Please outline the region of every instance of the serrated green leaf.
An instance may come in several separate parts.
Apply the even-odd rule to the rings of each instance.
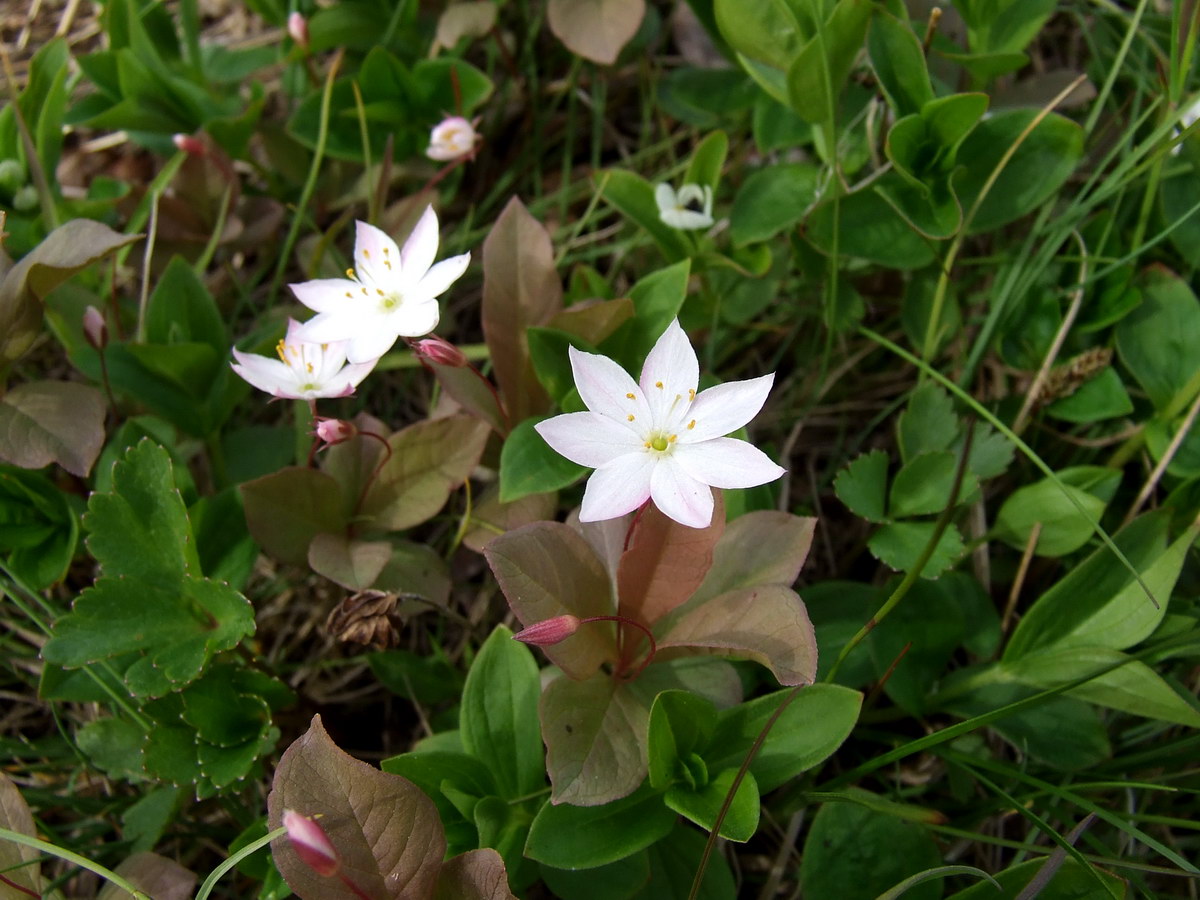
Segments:
[[[877,558],[897,571],[912,571],[925,548],[933,537],[936,526],[934,522],[903,522],[883,525],[869,540],[868,547]],[[956,526],[950,524],[942,534],[932,554],[920,573],[923,578],[935,578],[955,563],[965,550],[963,540]]]
[[[947,451],[921,453],[911,457],[893,479],[889,504],[890,515],[894,517],[918,516],[938,513],[945,509],[953,491],[958,462],[955,454]],[[959,501],[970,496],[978,486],[973,474],[965,471],[958,495]]]
[[[910,397],[908,406],[898,419],[897,436],[903,458],[907,462],[922,453],[945,450],[950,448],[959,432],[959,422],[954,410],[953,401],[945,390],[930,380],[917,388]]]
[[[886,521],[885,501],[886,497],[888,456],[883,450],[874,450],[855,459],[839,473],[834,484],[835,492],[840,500],[857,515],[870,521],[879,523]]]

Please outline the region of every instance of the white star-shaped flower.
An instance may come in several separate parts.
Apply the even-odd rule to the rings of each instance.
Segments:
[[[706,185],[684,184],[677,193],[669,184],[663,183],[658,185],[655,191],[655,197],[659,210],[660,219],[667,225],[684,230],[696,230],[711,227],[714,221],[712,216],[713,194],[711,186]]]
[[[1174,133],[1177,137],[1182,132],[1194,124],[1200,117],[1200,95],[1192,100],[1190,104],[1184,108],[1180,116],[1179,125],[1175,128]],[[1180,155],[1183,145],[1178,142],[1170,151],[1171,155]]]
[[[400,336],[415,337],[430,333],[441,318],[437,298],[466,270],[471,254],[464,254],[433,264],[438,251],[438,221],[431,205],[426,209],[402,249],[381,230],[362,221],[357,222],[354,262],[345,279],[319,279],[289,286],[301,303],[319,313],[301,327],[298,337],[301,341],[321,343],[347,340],[347,357],[351,363],[364,363],[384,355]]]
[[[747,488],[775,480],[786,472],[754,445],[724,436],[746,424],[762,408],[775,375],[722,384],[697,394],[699,361],[678,321],[671,322],[648,355],[638,383],[611,358],[569,349],[576,387],[589,411],[560,415],[535,425],[537,431],[555,451],[576,463],[596,469],[587,482],[579,520],[587,523],[622,516],[651,499],[664,514],[687,527],[706,527],[711,521],[714,503],[710,488]]]
[[[451,116],[432,128],[429,145],[425,151],[428,158],[438,161],[447,161],[459,158],[474,149],[478,136],[472,122],[461,116]]]
[[[301,324],[289,318],[287,336],[277,344],[278,359],[243,352],[235,348],[232,352],[237,362],[230,365],[238,375],[255,387],[276,397],[309,400],[348,396],[375,366],[378,358],[357,364],[346,364],[346,342],[334,342],[325,344],[306,342],[298,338]]]

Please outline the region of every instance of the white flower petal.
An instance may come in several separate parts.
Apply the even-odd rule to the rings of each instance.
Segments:
[[[625,515],[641,506],[651,495],[652,474],[661,467],[651,455],[638,452],[619,457],[603,467],[597,469],[587,481],[579,517],[580,522],[600,521]]]
[[[672,458],[682,470],[695,479],[711,486],[726,489],[749,488],[775,480],[785,474],[786,470],[776,464],[762,451],[745,441],[729,438],[716,438],[702,443],[678,445],[672,454]]]
[[[295,390],[295,378],[291,369],[281,361],[254,354],[244,353],[235,348],[232,353],[238,362],[231,364],[235,372],[252,386],[275,396],[298,396]]]
[[[649,404],[655,427],[668,428],[687,412],[698,384],[698,360],[686,334],[676,320],[672,320],[647,356],[641,373],[640,386]]]
[[[470,261],[470,252],[441,261],[429,268],[413,289],[412,293],[422,298],[435,299],[447,290],[466,270]]]
[[[664,223],[681,230],[699,230],[711,227],[714,223],[712,216],[704,213],[685,209],[675,209],[659,215]]]
[[[436,327],[440,319],[440,308],[436,300],[426,300],[418,302],[405,300],[400,307],[388,314],[381,324],[384,329],[403,337],[418,337],[429,333]],[[356,358],[351,361],[361,361]]]
[[[383,328],[372,331],[365,331],[352,337],[349,341],[347,347],[347,358],[351,364],[363,364],[377,359],[387,352],[397,340],[398,336],[395,330]]]
[[[348,340],[355,336],[356,331],[369,330],[374,323],[367,324],[361,314],[349,315],[339,311],[321,313],[304,323],[290,339],[300,342],[321,344]]]
[[[401,252],[404,273],[409,283],[413,284],[422,279],[433,264],[436,257],[439,243],[438,220],[432,205],[428,205],[424,211],[408,237]]]
[[[358,283],[345,279],[318,279],[289,285],[299,302],[316,312],[328,312],[337,310],[353,300],[356,295],[360,295],[361,287]]]
[[[693,183],[683,185],[678,192],[676,198],[676,206],[687,209],[693,202],[699,203],[705,215],[711,215],[711,211],[713,199],[712,189],[709,185],[701,186]]]
[[[580,465],[596,468],[605,466],[621,456],[645,450],[642,441],[631,429],[608,417],[592,412],[578,412],[556,416],[534,425],[535,429],[552,449],[568,459]]]
[[[664,514],[683,525],[695,528],[707,527],[711,522],[714,504],[710,487],[686,473],[673,456],[660,458],[654,468],[651,479],[651,495],[655,504]]]
[[[726,435],[748,423],[761,409],[772,386],[774,373],[752,379],[726,383],[709,388],[697,395],[688,413],[689,421],[695,421],[695,426],[679,430],[679,440],[684,443],[695,443]]]
[[[319,396],[328,397],[339,397],[351,395],[359,384],[374,368],[379,359],[374,359],[365,363],[347,365],[327,381],[326,385]]]
[[[676,194],[671,185],[666,183],[662,183],[656,186],[655,193],[655,200],[660,212],[660,216],[666,221],[665,215],[669,212],[675,210],[678,204]]]
[[[384,287],[396,285],[404,272],[401,262],[401,251],[391,237],[380,229],[362,221],[357,221],[354,257],[354,266],[365,280]]]
[[[629,422],[629,415],[635,416],[630,426],[643,434],[647,433],[638,426],[648,429],[652,426],[652,416],[641,389],[629,374],[611,359],[598,354],[591,354],[569,346],[569,356],[576,386],[585,405],[593,412],[620,422]]]

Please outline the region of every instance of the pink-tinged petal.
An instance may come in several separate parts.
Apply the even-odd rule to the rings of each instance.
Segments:
[[[447,290],[466,270],[470,261],[470,253],[466,253],[442,261],[432,266],[411,291],[422,298],[435,299]]]
[[[702,443],[678,445],[671,457],[683,471],[697,480],[715,487],[727,489],[749,488],[775,480],[785,474],[786,470],[773,462],[766,454],[746,441],[729,438],[716,438]]]
[[[350,338],[347,347],[347,358],[351,364],[364,364],[369,362],[376,361],[388,351],[396,341],[398,336],[395,330],[378,329],[361,332]]]
[[[579,516],[580,522],[595,522],[622,516],[638,508],[650,498],[652,474],[658,468],[657,461],[649,454],[638,452],[619,457],[603,467],[597,469],[587,482]]]
[[[676,320],[672,320],[647,356],[641,374],[640,385],[649,404],[656,426],[666,428],[686,411],[698,385],[698,360],[686,334]]]
[[[378,361],[378,357],[365,363],[347,365],[327,381],[328,396],[349,396],[359,384],[374,368]]]
[[[578,412],[556,416],[536,424],[535,429],[552,449],[577,464],[594,468],[605,466],[621,456],[643,450],[643,442],[633,431],[613,419],[591,412]]]
[[[406,241],[401,252],[401,256],[405,278],[411,283],[422,279],[433,264],[437,253],[439,241],[439,223],[433,208],[430,204],[420,217]]]
[[[238,362],[230,364],[238,375],[253,386],[274,396],[297,396],[295,389],[295,378],[290,368],[280,361],[257,355],[244,353],[234,348],[233,353]]]
[[[363,276],[376,284],[392,284],[402,273],[401,252],[396,243],[382,230],[363,221],[357,221],[353,266]]]
[[[336,311],[352,301],[354,297],[360,295],[361,286],[355,282],[345,279],[319,279],[288,285],[300,303],[318,313]]]
[[[706,528],[711,522],[714,504],[710,487],[688,474],[672,455],[661,459],[654,469],[651,481],[651,495],[655,504],[661,512],[683,525],[695,528]]]
[[[406,300],[381,323],[385,329],[401,336],[410,337],[418,337],[429,333],[437,326],[440,319],[440,309],[436,300],[428,300],[417,302]]]
[[[774,373],[752,379],[721,384],[705,390],[698,395],[687,414],[689,421],[695,421],[695,426],[690,428],[684,427],[679,432],[679,441],[686,443],[696,443],[727,435],[748,423],[761,409],[772,386]]]
[[[568,350],[575,384],[585,405],[593,412],[620,422],[629,422],[629,426],[644,434],[640,427],[648,429],[652,424],[650,411],[641,389],[629,374],[614,361],[602,355],[588,353],[569,346]],[[633,422],[628,419],[630,415],[634,416]]]

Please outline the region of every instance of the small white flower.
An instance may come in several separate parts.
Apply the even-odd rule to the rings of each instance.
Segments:
[[[297,339],[308,342],[348,341],[346,355],[351,363],[364,363],[384,355],[400,336],[415,337],[430,333],[441,318],[437,298],[466,270],[471,254],[464,254],[433,264],[438,251],[438,221],[431,205],[426,209],[401,250],[387,234],[364,222],[358,221],[354,254],[355,267],[347,270],[347,279],[321,279],[290,285],[299,301],[319,314],[301,326]]]
[[[429,147],[425,150],[428,158],[439,161],[447,161],[459,158],[472,150],[478,138],[473,123],[462,117],[455,116],[446,118],[432,129]]]
[[[712,217],[713,193],[711,186],[691,184],[683,185],[677,194],[669,184],[663,183],[658,185],[655,191],[655,198],[659,209],[660,219],[666,224],[672,227],[685,230],[696,230],[711,227],[714,221]]]
[[[597,469],[587,481],[580,517],[583,523],[620,517],[651,499],[664,514],[688,527],[706,527],[712,519],[713,500],[710,488],[747,488],[775,480],[786,472],[758,449],[745,441],[724,437],[747,423],[762,408],[775,375],[722,384],[697,394],[699,362],[679,322],[673,320],[648,355],[638,383],[612,359],[570,348],[569,353],[577,389],[589,411],[560,415],[535,425],[537,431],[555,451],[576,463]]]
[[[289,319],[287,336],[277,344],[278,360],[232,349],[237,362],[231,366],[238,375],[255,387],[280,398],[313,400],[323,398],[348,396],[375,366],[377,359],[358,364],[346,364],[346,342],[338,342],[323,344],[307,342],[299,339],[300,323]]]
[[[1200,119],[1200,96],[1198,96],[1182,111],[1179,122],[1179,126],[1175,130],[1175,135],[1177,136]],[[1177,143],[1171,148],[1170,155],[1179,155],[1182,149],[1182,143]]]

